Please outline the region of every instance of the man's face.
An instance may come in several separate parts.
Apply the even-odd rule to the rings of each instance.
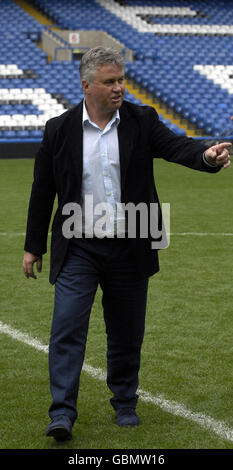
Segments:
[[[122,104],[124,97],[125,92],[124,73],[124,69],[117,66],[113,64],[107,64],[99,68],[95,72],[94,77],[91,83],[88,83],[84,80],[82,80],[82,84],[86,99],[87,104],[91,109],[92,107],[101,113],[106,114],[114,113]]]

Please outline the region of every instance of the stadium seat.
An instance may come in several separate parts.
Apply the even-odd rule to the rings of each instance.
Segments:
[[[205,133],[215,133],[228,128],[233,109],[232,97],[233,93],[233,11],[228,0],[205,2],[192,1],[177,4],[170,0],[165,2],[151,0],[137,1],[125,0],[121,2],[102,0],[60,0],[56,2],[49,0],[34,0],[34,5],[65,29],[104,30],[133,50],[134,62],[126,62],[126,72],[128,80],[135,80],[141,88],[146,90],[178,113]],[[0,46],[0,117],[8,115],[11,122],[15,121],[14,115],[22,115],[22,119],[33,114],[40,119],[40,128],[46,117],[60,114],[83,98],[82,90],[78,78],[78,62],[59,62],[53,59],[48,65],[46,54],[34,44],[40,37],[42,31],[47,26],[41,25],[11,0],[5,0],[1,4],[0,26],[2,32]],[[126,99],[142,105],[141,101],[129,94]],[[182,132],[169,122],[168,126],[176,132]],[[60,94],[60,98],[55,98],[54,94]],[[38,127],[33,130],[41,132]],[[220,112],[221,119],[218,125]]]

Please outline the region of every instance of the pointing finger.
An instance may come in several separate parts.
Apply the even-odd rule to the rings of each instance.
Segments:
[[[223,142],[218,144],[214,147],[218,147],[222,149],[224,148],[231,147],[232,145],[232,143],[230,142]]]
[[[212,147],[214,149],[215,149],[218,154],[219,154],[225,150],[228,151],[228,147],[229,148],[233,145],[229,142],[224,142],[219,144],[218,144]]]

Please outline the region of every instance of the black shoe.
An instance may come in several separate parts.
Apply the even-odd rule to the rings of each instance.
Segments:
[[[68,416],[64,415],[59,415],[54,418],[48,426],[46,430],[46,435],[49,437],[54,437],[55,441],[60,441],[71,440],[72,438],[72,422],[70,418]]]
[[[140,421],[139,417],[138,417],[134,408],[121,408],[116,410],[116,417],[118,426],[135,426],[139,425]]]

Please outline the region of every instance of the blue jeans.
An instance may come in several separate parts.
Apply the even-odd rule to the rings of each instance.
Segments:
[[[140,353],[144,334],[148,278],[144,278],[135,272],[130,246],[130,240],[124,239],[97,239],[78,239],[71,243],[65,262],[56,282],[54,310],[50,341],[49,353],[50,386],[52,397],[52,403],[49,410],[51,419],[60,414],[67,414],[73,423],[77,417],[77,403],[80,375],[84,359],[90,313],[98,285],[100,285],[103,293],[102,300],[107,337],[107,384],[113,394],[110,402],[115,409],[126,407],[136,407],[138,397],[136,393],[138,385],[138,375],[140,364]]]

